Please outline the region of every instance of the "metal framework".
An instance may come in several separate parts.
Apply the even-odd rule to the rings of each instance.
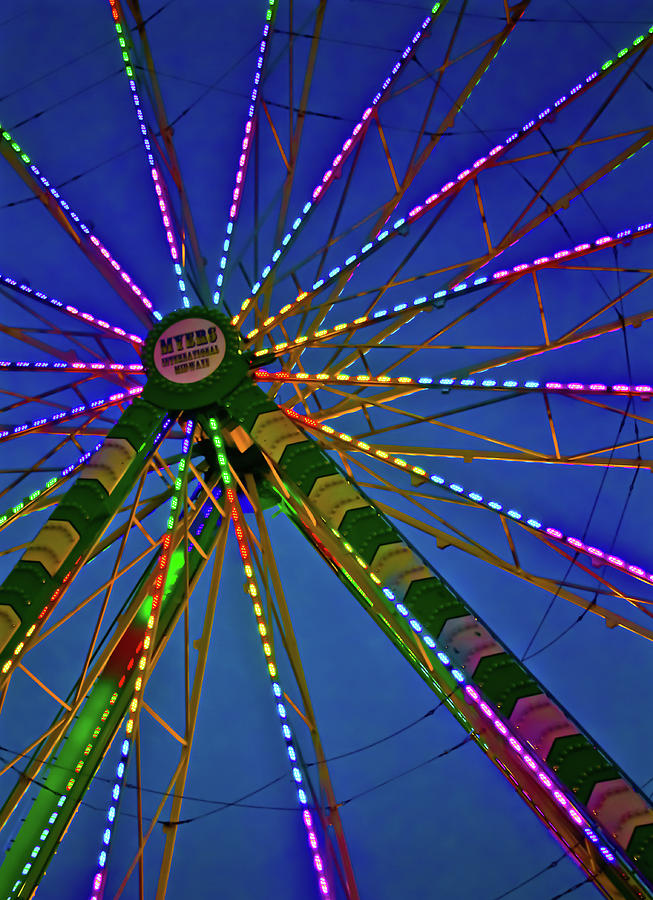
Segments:
[[[232,589],[234,560],[254,620],[260,657],[250,667],[265,673],[314,878],[305,896],[353,900],[365,895],[353,845],[341,795],[272,519],[283,512],[314,573],[350,594],[463,731],[453,748],[474,743],[603,897],[653,900],[653,809],[644,793],[527,666],[535,642],[557,597],[575,607],[576,624],[599,621],[623,641],[653,640],[653,564],[620,541],[619,532],[641,471],[653,470],[647,407],[653,392],[632,349],[652,318],[647,256],[653,224],[632,218],[597,229],[591,200],[612,178],[618,191],[653,137],[635,102],[653,41],[653,25],[575,79],[557,98],[532,88],[539,109],[497,144],[444,157],[456,167],[438,189],[433,167],[463,124],[479,113],[475,100],[527,25],[530,2],[498,3],[495,18],[437,3],[417,20],[372,92],[356,94],[363,111],[326,146],[320,130],[321,55],[347,16],[322,0],[302,23],[294,4],[268,0],[245,79],[246,105],[220,258],[203,257],[192,186],[185,184],[172,120],[151,19],[136,0],[108,0],[106,14],[134,117],[151,213],[160,219],[173,299],[139,285],[137,256],[107,247],[82,193],[76,211],[11,127],[0,130],[0,153],[108,285],[117,302],[61,300],[11,272],[0,273],[0,295],[7,309],[0,431],[3,563],[0,597],[0,713],[9,724],[2,745],[0,831],[9,836],[0,870],[0,900],[32,897],[73,837],[73,821],[101,788],[106,794],[87,896],[169,896],[189,802],[189,784],[212,651],[224,639],[215,624],[222,597]],[[544,595],[550,603],[521,657],[476,610],[486,573],[506,596]],[[614,535],[592,524],[608,476],[631,481]],[[155,758],[167,778],[152,815],[146,798]],[[563,500],[575,483],[591,513],[574,517]],[[476,574],[471,588],[456,567],[446,570],[454,553]],[[132,837],[128,857],[115,851],[126,820]],[[175,702],[161,703],[156,684],[165,681]],[[575,221],[573,201],[586,203],[592,214]],[[70,660],[60,671],[51,664],[63,651]],[[597,133],[616,106],[615,126]],[[610,364],[595,366],[598,345]],[[23,704],[35,712],[23,721],[17,711]],[[123,797],[135,790],[135,814]]]

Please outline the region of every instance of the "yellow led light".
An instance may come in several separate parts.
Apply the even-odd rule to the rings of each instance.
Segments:
[[[403,467],[407,466],[407,462],[403,459],[401,458],[393,457],[393,462],[398,465]]]
[[[276,316],[271,316],[264,320],[263,325],[263,326],[267,326],[271,324],[275,321]]]
[[[279,314],[283,314],[290,310],[292,308],[292,304],[287,304],[281,308]]]
[[[295,342],[296,344],[300,344],[307,341],[308,340],[308,336],[301,336],[297,338],[296,338]]]
[[[327,334],[327,329],[322,329],[317,331],[316,331],[314,337],[319,337],[323,336]]]
[[[409,383],[413,383],[413,379],[409,377],[403,376],[398,378],[398,382],[403,384],[404,383],[408,384]]]
[[[385,452],[380,450],[375,450],[375,454],[381,458],[388,458],[389,454]]]
[[[360,324],[364,323],[368,321],[368,317],[367,316],[363,316],[356,319],[355,319],[353,324]]]

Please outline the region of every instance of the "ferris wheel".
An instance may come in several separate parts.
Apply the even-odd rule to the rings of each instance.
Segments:
[[[400,779],[377,771],[364,754],[431,719],[452,739],[416,765],[429,791],[436,761],[461,757],[507,803],[519,805],[577,867],[579,888],[613,898],[653,898],[653,808],[630,774],[651,736],[645,713],[653,577],[646,528],[653,373],[650,366],[650,123],[646,122],[653,26],[598,12],[523,2],[449,4],[254,2],[223,10],[110,0],[74,25],[91,35],[88,49],[72,48],[45,75],[7,92],[0,148],[10,167],[2,215],[13,216],[0,282],[3,304],[1,530],[4,537],[0,593],[0,827],[6,852],[0,866],[0,900],[61,895],[63,874],[75,870],[89,899],[177,895],[185,883],[195,896],[256,896],[246,872],[275,866],[211,814],[229,809],[277,810],[294,820],[276,861],[281,872],[305,849],[292,891],[329,899],[398,896],[391,874],[399,866],[405,897],[438,890],[438,864],[379,853],[372,866],[352,810],[357,799]],[[418,816],[403,797],[385,808],[413,843],[441,841],[442,776],[426,810]],[[407,714],[388,735],[356,694],[356,676],[380,705],[392,695],[395,666],[403,671],[394,701]],[[222,715],[219,698],[242,680],[267,708]],[[213,775],[229,764],[245,772],[252,787],[215,802]],[[452,779],[448,789],[472,822],[485,800]],[[45,78],[45,105],[20,120],[13,110]],[[47,166],[75,156],[74,139],[90,165],[65,178]],[[369,777],[351,792],[337,765],[355,757]],[[216,822],[209,852],[184,826],[198,820]],[[238,895],[220,875],[231,864],[244,870]],[[273,784],[283,807],[254,799]],[[32,33],[18,12],[13,25],[27,46]],[[332,737],[342,725],[353,740],[348,749]],[[505,819],[489,811],[500,843]],[[292,895],[275,881],[265,896]],[[405,725],[425,697],[433,705]],[[268,780],[283,756],[286,774]]]

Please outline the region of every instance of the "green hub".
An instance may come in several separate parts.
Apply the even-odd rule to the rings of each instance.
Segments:
[[[219,403],[248,375],[247,359],[242,355],[239,336],[225,315],[213,309],[196,308],[176,311],[163,318],[149,334],[142,354],[148,381],[142,397],[161,407],[173,410],[194,409],[213,403]]]

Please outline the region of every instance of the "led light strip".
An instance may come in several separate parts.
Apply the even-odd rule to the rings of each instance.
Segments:
[[[190,303],[186,292],[187,288],[184,280],[182,267],[179,261],[180,256],[172,225],[171,214],[165,189],[165,184],[162,179],[153,154],[144,119],[139,95],[137,91],[133,67],[127,46],[127,30],[124,18],[121,13],[121,9],[117,0],[109,0],[116,29],[131,93],[138,120],[144,147],[158,203],[172,261],[178,281],[178,285],[184,307],[190,307]]]
[[[114,393],[110,397],[101,399],[88,404],[78,406],[71,409],[63,410],[49,417],[44,417],[0,431],[0,441],[12,438],[19,434],[28,433],[45,425],[49,425],[56,422],[73,418],[85,412],[97,411],[121,402],[130,400],[134,396],[141,394],[143,390],[142,385],[123,392]]]
[[[73,770],[76,776],[85,765],[85,759],[91,752],[94,744],[101,732],[103,726],[110,713],[109,707],[115,704],[125,684],[127,674],[136,662],[134,656],[125,664],[125,669],[117,685],[118,690],[113,692],[109,700],[109,706],[105,708],[100,718],[100,723],[95,729],[90,740]],[[194,536],[198,538],[204,528],[205,522],[213,508],[213,503],[209,500],[204,505],[204,512],[194,532]],[[66,794],[62,804],[60,796],[57,807],[47,821],[49,825],[53,825],[59,815],[58,811],[68,798]],[[43,845],[38,841],[30,855],[34,859]],[[39,841],[44,841],[48,836],[50,829],[46,827],[41,834]],[[23,882],[18,879],[12,889],[12,893],[16,892]],[[28,862],[22,871],[22,875],[27,875],[32,865]],[[190,556],[197,551],[195,547],[191,545],[188,552]],[[170,419],[166,419],[163,424],[162,431],[170,424]],[[76,780],[74,777],[67,790],[72,788]],[[161,436],[160,434],[155,439],[155,444]],[[142,644],[135,651],[140,652]]]
[[[406,218],[400,218],[391,229],[384,230],[375,240],[364,245],[360,252],[349,257],[343,265],[332,270],[328,278],[318,280],[309,292],[303,292],[296,302],[331,283],[337,275],[350,271],[360,263],[365,254],[376,249],[399,232],[405,234],[408,227],[407,220],[410,225],[423,215],[439,201],[450,197],[453,188],[456,194],[467,181],[477,177],[478,173],[496,162],[497,158],[505,153],[507,149],[540,127],[546,118],[558,112],[588,88],[591,83],[601,79],[614,64],[616,60],[608,60],[601,67],[600,71],[595,71],[586,76],[584,80],[573,87],[567,94],[560,97],[550,106],[541,111],[536,118],[532,119],[505,139],[504,143],[497,145],[473,163],[471,167],[461,171],[455,179],[444,184],[439,191],[432,194],[420,204],[411,209]],[[644,35],[640,35],[634,39],[631,47],[622,49],[616,57],[620,60],[636,51],[644,41],[651,42],[651,38]],[[252,300],[248,298],[242,306],[245,312]],[[648,29],[648,35],[653,35],[653,25]],[[253,293],[257,291],[257,285],[253,286]],[[234,321],[242,321],[239,315]]]
[[[39,370],[51,371],[72,372],[112,371],[125,372],[143,372],[145,367],[141,364],[126,364],[102,362],[88,362],[80,361],[72,362],[18,361],[0,360],[0,369],[8,371]]]
[[[194,429],[194,421],[188,420],[185,426],[181,452],[182,456],[178,468],[167,526],[158,563],[158,570],[153,584],[151,612],[146,626],[142,650],[137,665],[138,674],[135,681],[133,698],[131,702],[125,730],[126,736],[122,743],[120,759],[116,771],[116,777],[111,796],[112,798],[102,839],[102,848],[98,857],[97,869],[93,880],[90,900],[101,900],[106,876],[106,864],[108,851],[114,826],[121,789],[123,785],[128,759],[134,738],[133,734],[139,711],[144,683],[148,678],[147,666],[151,658],[151,650],[152,640],[155,635],[170,558],[170,548],[173,532],[178,519],[178,509],[185,482],[184,474],[190,455],[192,434]]]
[[[216,282],[216,289],[213,295],[213,302],[217,304],[220,300],[222,287],[232,235],[242,199],[243,184],[247,168],[253,140],[260,89],[259,87],[270,41],[271,32],[276,14],[277,0],[268,0],[268,8],[266,12],[266,19],[259,47],[253,86],[250,97],[250,103],[236,176],[229,213],[225,239]]]
[[[81,311],[71,305],[49,296],[38,290],[34,290],[31,286],[0,273],[0,283],[10,288],[44,304],[49,305],[78,320],[104,331],[108,331],[121,338],[139,345],[144,345],[144,340],[140,336],[127,333],[124,329],[97,318],[86,312]]]
[[[274,697],[281,728],[291,765],[293,779],[297,787],[297,795],[317,877],[321,896],[327,900],[331,900],[332,896],[326,875],[325,868],[308,802],[308,797],[303,785],[305,781],[298,763],[298,757],[292,732],[287,720],[287,712],[282,701],[283,693],[278,680],[276,663],[272,644],[267,636],[268,628],[261,603],[256,579],[244,527],[241,523],[241,514],[236,494],[232,486],[233,482],[217,420],[211,417],[208,422],[210,436],[215,449],[225,489],[227,500],[231,510],[231,515],[247,582],[247,590],[251,598]]]
[[[590,242],[581,243],[572,248],[563,248],[549,256],[541,256],[530,262],[518,264],[510,269],[499,270],[488,276],[479,276],[471,282],[462,282],[451,289],[440,289],[430,296],[423,296],[396,305],[391,309],[378,310],[371,314],[357,318],[352,322],[345,322],[316,331],[314,335],[297,338],[294,342],[287,342],[274,345],[271,351],[292,349],[303,344],[330,338],[343,332],[355,330],[362,326],[390,319],[418,307],[443,307],[448,300],[455,296],[467,295],[482,288],[486,288],[502,282],[510,282],[532,271],[553,267],[559,263],[579,258],[603,248],[609,248],[653,232],[653,222],[648,222],[630,229],[621,230],[616,236],[603,236]],[[315,291],[334,281],[340,272],[354,265],[367,253],[371,252],[398,230],[405,228],[405,219],[399,219],[392,227],[381,232],[373,242],[368,242],[357,255],[350,256],[343,267],[337,267],[330,272],[328,278],[317,281],[311,290],[300,293],[295,301],[282,307],[277,315],[268,317],[259,328],[255,328],[245,336],[248,342],[263,333],[267,333],[284,319],[293,314],[313,299]],[[271,350],[259,350],[256,355],[264,355]]]
[[[254,300],[263,287],[267,278],[285,253],[289,250],[294,238],[328,188],[341,174],[342,167],[357,145],[362,141],[371,122],[373,112],[385,99],[391,87],[410,61],[420,41],[425,37],[441,6],[441,2],[436,2],[433,7],[411,39],[394,65],[389,75],[364,112],[340,150],[312,192],[312,200],[305,204],[300,215],[294,220],[291,230],[286,233],[279,246],[274,252],[269,263],[262,271],[260,280],[252,286],[252,296],[245,300],[238,315],[232,319],[232,324],[236,326],[240,325]]]
[[[405,376],[398,377],[363,375],[332,374],[325,372],[314,374],[303,372],[294,373],[282,372],[269,372],[263,369],[256,369],[250,373],[258,381],[299,383],[342,384],[346,383],[362,386],[396,387],[413,386],[418,389],[429,389],[446,390],[453,389],[536,392],[543,393],[586,393],[592,395],[641,396],[648,400],[653,393],[653,386],[645,384],[636,385],[592,383],[545,381],[528,380],[521,382],[510,379],[501,381],[485,378],[481,380],[465,377],[459,378],[447,377],[435,378],[427,377],[413,378]],[[0,369],[3,364],[0,360]]]
[[[7,130],[2,129],[0,133],[1,137],[21,161],[37,179],[55,201],[66,217],[72,219],[75,224],[100,252],[146,309],[148,313],[158,319],[162,318],[160,314],[154,310],[152,303],[113,257],[104,245],[91,231],[41,172]]]
[[[432,474],[420,467],[412,465],[402,458],[379,449],[375,449],[365,442],[357,440],[350,435],[336,430],[316,420],[292,410],[279,407],[288,417],[304,425],[345,443],[354,450],[362,451],[371,457],[375,457],[394,467],[413,474],[425,480],[429,480],[444,490],[465,498],[482,507],[504,514],[528,528],[545,535],[595,559],[620,571],[625,572],[640,580],[653,584],[653,574],[610,553],[588,544],[583,541],[556,528],[544,525],[538,520],[511,508],[506,508],[495,500],[487,500],[477,491],[468,491],[461,485],[455,482],[450,482],[438,474]]]
[[[397,598],[391,589],[382,586],[381,580],[355,552],[354,548],[345,541],[337,529],[328,526],[335,537],[339,539],[343,548],[365,572],[376,586],[380,587],[386,598],[392,602],[398,614],[407,620],[415,636],[449,673],[463,690],[467,703],[475,703],[503,739],[507,748],[529,768],[576,825],[583,828],[584,834],[594,843],[607,861],[612,863],[616,861],[614,854],[601,840],[582,815],[565,794],[566,789],[557,783],[554,775],[540,760],[536,761],[517,739],[508,725],[482,696],[480,690],[468,682],[464,674],[454,666],[447,654],[438,648],[436,642],[421,624]],[[341,570],[364,596],[366,591],[343,569]],[[463,719],[463,724],[470,729],[472,724]],[[421,662],[417,660],[418,665],[425,669],[425,674],[430,675]]]
[[[13,657],[6,662],[0,670],[0,674],[5,674],[18,662],[28,640],[32,637],[38,626],[42,622],[52,605],[53,608],[65,587],[80,568],[81,556],[61,580],[61,586],[56,589],[39,614],[37,622],[29,627],[25,633],[23,639],[15,648]],[[172,420],[167,416],[163,422],[159,433],[155,436],[152,447],[154,452]],[[61,471],[63,477],[71,473],[77,464],[72,464]],[[84,454],[84,460],[91,454]],[[100,448],[103,442],[99,444]]]

